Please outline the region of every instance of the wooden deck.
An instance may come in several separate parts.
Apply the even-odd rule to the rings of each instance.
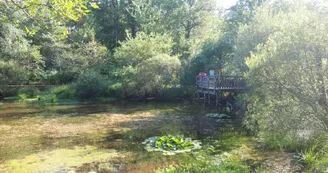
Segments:
[[[243,77],[239,76],[197,76],[196,79],[197,83],[196,81],[197,86],[199,89],[216,90],[241,90],[246,89],[246,82]]]
[[[215,96],[217,105],[220,98],[221,92],[234,92],[243,91],[247,89],[246,86],[246,80],[241,76],[202,76],[198,75],[196,78],[197,91],[199,99],[203,94],[205,104],[207,99],[210,104],[211,100],[211,96]]]

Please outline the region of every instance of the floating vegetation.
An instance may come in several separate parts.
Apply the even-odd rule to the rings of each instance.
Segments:
[[[146,139],[142,144],[146,144],[145,149],[148,151],[159,151],[163,152],[164,155],[173,155],[177,153],[191,152],[193,150],[201,149],[201,142],[199,141],[194,140],[194,141],[190,138],[186,138],[185,139],[183,135],[171,136],[173,135],[169,135],[165,136],[157,137],[153,137]]]
[[[205,115],[208,117],[216,118],[225,119],[230,119],[231,117],[229,115],[216,113],[209,113]]]
[[[124,157],[124,154],[116,152],[116,150],[109,150],[99,149],[93,146],[87,146],[83,147],[76,147],[73,149],[59,149],[51,151],[46,151],[30,155],[20,159],[8,161],[0,166],[0,172],[36,172],[34,173],[43,172],[74,172],[75,168],[82,166],[89,163],[109,163]]]
[[[218,119],[215,121],[218,123],[231,123],[231,121],[232,121],[230,116],[225,114],[214,113],[210,113],[205,116]]]

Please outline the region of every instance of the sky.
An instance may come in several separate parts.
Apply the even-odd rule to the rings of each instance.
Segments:
[[[235,3],[238,1],[236,0],[216,0],[219,5],[224,8],[227,9],[232,6],[236,4]]]

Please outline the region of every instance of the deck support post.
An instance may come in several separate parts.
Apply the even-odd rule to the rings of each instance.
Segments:
[[[204,95],[204,104],[206,104],[206,93],[204,92],[203,91]]]
[[[198,101],[200,98],[200,93],[198,87],[197,89],[197,95]]]
[[[216,97],[216,108],[218,105],[218,93],[217,92],[215,93]]]

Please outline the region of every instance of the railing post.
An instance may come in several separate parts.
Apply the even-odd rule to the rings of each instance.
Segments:
[[[236,86],[236,79],[238,78],[234,77],[233,80],[233,87],[235,90]]]

